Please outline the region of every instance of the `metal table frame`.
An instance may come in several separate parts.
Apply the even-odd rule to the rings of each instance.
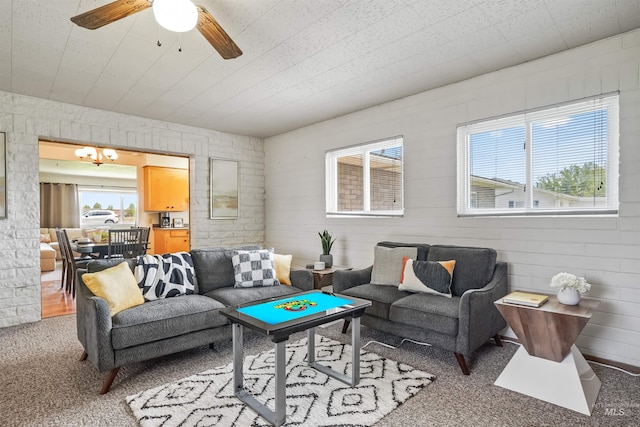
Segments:
[[[235,309],[221,311],[232,321],[233,353],[233,387],[235,396],[269,422],[276,426],[282,426],[286,419],[286,343],[291,333],[307,330],[307,365],[353,387],[360,382],[360,319],[366,307],[372,304],[368,301],[355,299],[360,303],[357,307],[331,312],[320,317],[316,317],[308,321],[301,321],[293,325],[289,324],[284,331],[278,329],[267,331],[262,331],[272,336],[275,347],[275,412],[259,401],[243,386],[243,369],[244,353],[243,344],[244,326],[260,331],[252,322],[242,321],[228,314],[238,314]],[[316,361],[315,344],[315,327],[327,323],[348,317],[352,319],[352,335],[351,339],[352,353],[352,371],[350,377],[340,373]],[[353,297],[345,297],[353,300]]]

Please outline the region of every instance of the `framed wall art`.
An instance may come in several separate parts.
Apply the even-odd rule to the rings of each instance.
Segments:
[[[7,176],[6,169],[6,133],[0,131],[0,219],[5,219],[7,216],[6,177]]]
[[[238,206],[239,198],[238,177],[239,163],[233,160],[213,158],[210,158],[210,219],[237,219],[239,214]]]

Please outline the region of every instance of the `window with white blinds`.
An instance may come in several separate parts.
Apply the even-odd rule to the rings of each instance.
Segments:
[[[326,211],[328,216],[398,216],[403,214],[403,137],[394,137],[388,139],[331,151],[327,152],[325,157],[326,169]]]
[[[584,214],[618,214],[618,95],[614,94],[498,118],[458,126],[458,215],[533,215]]]

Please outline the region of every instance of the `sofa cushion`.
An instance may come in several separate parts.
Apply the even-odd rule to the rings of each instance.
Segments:
[[[45,243],[40,243],[40,266],[41,272],[54,271],[56,266],[55,261],[56,263],[56,251],[49,244]]]
[[[77,239],[81,237],[85,237],[83,234],[83,230],[80,228],[64,228],[67,232],[67,234],[70,240]],[[49,228],[48,230],[48,234],[49,234],[52,242],[57,242],[56,228]]]
[[[54,259],[55,261],[56,255],[56,251],[49,244],[45,243],[40,243],[40,259]]]
[[[398,288],[403,291],[429,293],[447,297],[451,297],[451,287],[455,264],[455,260],[447,261],[416,261],[406,257],[403,260],[403,270],[401,282]]]
[[[385,285],[363,284],[344,290],[341,294],[363,299],[370,300],[373,304],[365,309],[365,313],[374,316],[387,320],[389,319],[389,312],[391,304],[400,299],[409,295],[409,292],[401,291],[394,287]]]
[[[206,294],[206,296],[216,300],[227,306],[236,306],[248,303],[262,299],[283,297],[301,292],[301,290],[293,286],[279,285],[274,286],[250,288],[230,288],[228,287],[216,289]]]
[[[127,262],[121,262],[120,264],[95,273],[86,273],[82,275],[82,280],[93,294],[104,299],[108,304],[111,316],[113,316],[121,311],[144,303],[144,298],[133,274]]]
[[[112,318],[112,345],[114,349],[121,349],[178,336],[200,330],[221,326],[227,324],[227,319],[219,313],[219,309],[225,307],[219,301],[201,295],[193,294],[177,298],[161,299],[147,302],[132,309],[121,311]]]
[[[409,295],[394,302],[390,307],[389,318],[390,321],[432,331],[451,336],[457,336],[459,324],[459,311],[460,297],[444,298],[435,295],[422,293],[417,293]]]
[[[273,257],[273,248],[268,249],[250,250],[234,250],[232,257],[235,281],[234,287],[239,288],[244,288],[261,287],[279,285],[276,274]]]
[[[455,296],[461,296],[467,290],[481,288],[488,284],[493,276],[495,268],[497,255],[495,249],[483,248],[454,246],[434,245],[429,249],[428,258],[429,261],[438,261],[455,260],[456,264],[452,284],[452,294]]]
[[[395,286],[399,286],[402,269],[402,260],[404,256],[415,259],[417,255],[417,248],[413,247],[405,247],[389,248],[381,246],[375,246],[374,251],[374,262],[371,277],[371,284]]]
[[[198,283],[198,293],[205,294],[215,289],[223,287],[233,287],[235,282],[233,266],[231,259],[234,248],[210,248],[208,249],[191,249],[191,253]],[[251,250],[260,249],[260,246],[252,245],[236,248],[243,250]]]

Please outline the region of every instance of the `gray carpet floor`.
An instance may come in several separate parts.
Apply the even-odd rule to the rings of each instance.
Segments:
[[[129,426],[137,424],[124,400],[126,396],[218,366],[231,362],[231,341],[226,341],[216,346],[215,350],[204,347],[142,363],[126,366],[121,369],[109,393],[101,396],[98,392],[104,378],[89,362],[78,361],[83,350],[76,337],[74,314],[42,320],[36,323],[0,329],[0,426]],[[640,426],[640,379],[606,367],[591,365],[603,384],[591,417],[497,387],[493,383],[516,350],[516,345],[507,343],[501,348],[489,343],[479,349],[470,365],[471,376],[462,376],[452,354],[439,349],[407,343],[394,350],[372,343],[366,349],[436,375],[436,381],[375,425],[378,426]],[[272,348],[270,341],[252,332],[245,335],[246,354],[254,354]],[[401,342],[399,338],[362,327],[362,344],[375,339],[395,346]],[[325,328],[318,328],[318,333],[348,343],[351,335],[340,334],[341,323]],[[299,333],[292,338],[302,338],[305,334]]]

